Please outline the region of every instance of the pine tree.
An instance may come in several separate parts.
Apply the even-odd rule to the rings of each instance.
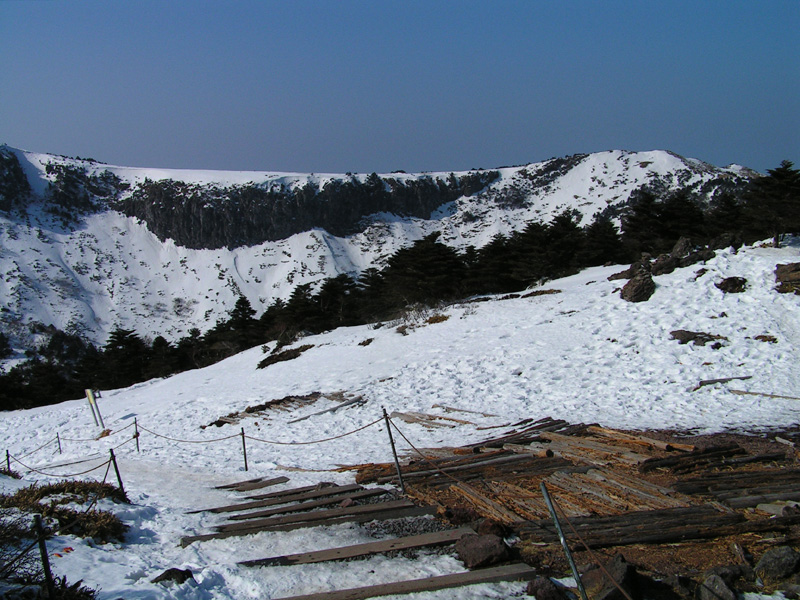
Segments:
[[[747,215],[753,232],[771,235],[774,246],[778,247],[785,234],[800,232],[800,171],[794,169],[792,162],[784,160],[779,167],[768,171],[768,175],[754,180],[746,195]]]

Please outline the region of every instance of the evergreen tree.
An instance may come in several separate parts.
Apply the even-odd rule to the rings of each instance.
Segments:
[[[10,345],[9,339],[4,333],[0,332],[0,359],[4,359],[9,357],[14,353]]]
[[[657,200],[654,194],[647,190],[640,190],[631,196],[632,205],[622,214],[622,241],[632,259],[637,259],[642,252],[657,253],[663,245],[660,238],[659,208]]]
[[[661,246],[655,250],[659,252],[665,252],[670,251],[680,237],[688,237],[693,240],[698,241],[705,239],[704,214],[699,204],[684,190],[679,190],[665,198],[658,208],[659,231],[658,236]]]
[[[127,330],[117,327],[112,331],[106,344],[103,349],[102,360],[103,372],[99,375],[100,383],[99,387],[103,389],[122,387],[126,387],[143,380],[144,374],[149,358],[149,346],[132,330]]]
[[[461,291],[465,270],[464,264],[456,251],[438,241],[439,232],[424,237],[409,247],[398,250],[389,260],[384,274],[389,299],[397,308],[417,303],[427,304],[456,298]]]
[[[724,191],[713,200],[705,217],[706,230],[708,235],[712,237],[725,233],[732,233],[740,231],[744,228],[743,215],[743,208],[734,195],[728,191]]]
[[[778,247],[785,233],[800,232],[800,171],[794,169],[792,162],[784,160],[778,168],[768,170],[768,175],[754,180],[746,195],[747,215],[752,231],[758,234],[766,234],[772,236],[774,246]]]
[[[584,242],[583,247],[578,257],[578,261],[581,266],[598,266],[609,262],[614,263],[620,263],[625,261],[627,257],[618,229],[609,217],[598,213],[584,231]]]

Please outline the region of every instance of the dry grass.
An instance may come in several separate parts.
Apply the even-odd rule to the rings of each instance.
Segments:
[[[102,542],[122,540],[127,527],[120,519],[111,513],[95,509],[80,512],[64,505],[71,503],[85,504],[96,498],[109,498],[116,502],[128,502],[128,498],[117,488],[110,484],[105,483],[78,481],[64,481],[41,486],[35,484],[19,490],[11,495],[0,495],[0,509],[17,509],[25,513],[40,513],[45,517],[56,521],[59,528],[68,527],[65,532],[95,539]]]

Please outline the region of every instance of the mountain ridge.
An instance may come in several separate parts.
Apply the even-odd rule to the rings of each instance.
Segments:
[[[0,146],[0,164],[0,329],[20,348],[35,342],[35,329],[50,325],[101,344],[114,327],[132,328],[146,336],[180,337],[194,327],[204,330],[226,315],[240,295],[245,295],[259,314],[274,298],[287,298],[298,284],[316,282],[342,273],[356,275],[368,267],[381,267],[394,251],[431,233],[440,232],[441,241],[459,249],[485,246],[495,235],[515,232],[531,221],[546,222],[565,210],[577,210],[584,225],[598,212],[616,216],[644,188],[662,194],[684,189],[707,204],[721,189],[738,190],[756,173],[739,166],[720,168],[664,151],[637,152],[613,151],[559,158],[523,166],[452,173],[324,174],[146,169],[106,165],[97,161],[34,153]]]

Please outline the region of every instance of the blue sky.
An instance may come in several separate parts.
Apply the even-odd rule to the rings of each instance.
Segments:
[[[0,10],[0,142],[30,150],[93,158],[115,164],[155,167],[331,172],[444,171],[521,164],[564,155],[620,148],[632,150],[666,149],[722,166],[734,162],[763,171],[789,159],[800,165],[800,1],[502,1],[311,1],[168,1],[2,0]]]

